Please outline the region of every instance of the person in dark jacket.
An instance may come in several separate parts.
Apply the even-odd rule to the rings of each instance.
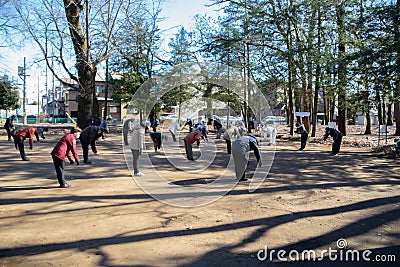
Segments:
[[[329,136],[331,136],[333,140],[332,147],[332,151],[331,155],[335,156],[339,152],[341,145],[342,137],[342,133],[338,130],[333,128],[327,127],[326,126],[325,133],[322,143],[324,143]]]
[[[7,118],[5,123],[4,125],[4,129],[5,127],[8,137],[8,141],[11,141],[11,137],[13,136],[13,130],[15,130],[14,123],[14,121],[16,117],[15,115],[10,116],[12,117]]]
[[[221,138],[222,130],[222,125],[220,121],[218,120],[214,120],[214,127],[216,131],[216,139],[220,139]]]
[[[208,141],[207,133],[208,133],[206,126],[202,123],[198,123],[200,124],[195,125],[195,128],[200,131],[202,135],[201,136],[202,139],[206,141]]]
[[[236,139],[232,144],[232,155],[234,160],[235,168],[236,178],[241,181],[246,181],[247,179],[245,175],[246,168],[248,164],[248,159],[247,152],[253,150],[259,166],[261,166],[261,156],[260,151],[258,145],[258,141],[256,137],[250,134]]]
[[[155,119],[152,124],[151,126],[153,130],[153,132],[157,132],[157,127],[158,127],[160,123],[158,119]]]
[[[79,165],[79,158],[76,147],[76,135],[82,130],[77,127],[73,127],[70,133],[62,137],[58,142],[53,149],[51,153],[57,177],[59,183],[61,188],[67,188],[71,187],[66,181],[64,175],[64,161],[67,156],[71,164],[73,164],[75,159],[76,164]]]
[[[164,133],[160,132],[152,132],[151,131],[150,136],[153,142],[155,151],[156,152],[160,151],[162,144],[162,140],[165,139],[166,141],[167,137]]]
[[[191,118],[187,118],[187,120],[185,124],[184,123],[184,127],[187,126],[189,126],[189,133],[192,132],[193,128],[193,122]]]
[[[83,152],[84,163],[87,164],[91,164],[88,157],[89,149],[89,144],[94,154],[98,154],[96,146],[96,140],[100,137],[102,136],[102,129],[98,126],[87,126],[87,127],[83,129],[81,133],[79,138],[80,140]]]
[[[20,152],[20,155],[23,161],[29,161],[29,158],[26,156],[24,146],[24,141],[27,137],[29,140],[29,149],[32,150],[33,148],[33,137],[36,137],[38,143],[39,141],[39,136],[36,128],[25,128],[14,135],[14,142],[17,149],[17,146]]]
[[[36,127],[38,134],[43,140],[45,139],[44,132],[48,132],[48,127],[46,127],[38,126],[40,127]]]
[[[296,124],[297,129],[296,127],[295,133],[300,134],[301,136],[301,148],[300,146],[299,150],[303,150],[305,149],[308,137],[308,132],[303,124],[300,124],[298,121]]]

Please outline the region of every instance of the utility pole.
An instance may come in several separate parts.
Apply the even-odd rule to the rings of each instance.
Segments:
[[[18,66],[18,73],[19,77],[23,80],[23,124],[26,125],[27,123],[26,105],[26,77],[30,75],[26,75],[26,57],[24,57],[24,67]]]

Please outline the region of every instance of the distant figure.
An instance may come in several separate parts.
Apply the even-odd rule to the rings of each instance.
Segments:
[[[7,118],[5,123],[4,125],[4,129],[5,127],[8,137],[8,141],[11,141],[11,137],[13,136],[13,130],[15,130],[14,123],[14,121],[16,117],[15,115],[10,116],[12,117]]]
[[[130,144],[128,142],[128,134],[130,130],[131,132],[132,128],[132,122],[135,120],[132,118],[125,120],[123,124],[123,130],[122,128],[123,135],[123,137],[124,145],[128,146],[126,145]]]
[[[246,181],[247,179],[245,176],[245,171],[248,164],[248,156],[247,152],[253,150],[259,166],[261,166],[261,157],[258,145],[258,139],[254,136],[249,134],[249,135],[244,136],[237,139],[232,143],[232,155],[234,160],[235,168],[236,178],[241,181]]]
[[[169,131],[171,134],[172,138],[174,142],[177,142],[176,135],[178,130],[180,130],[180,128],[181,128],[179,123],[176,120],[169,129]]]
[[[38,134],[43,140],[45,139],[44,132],[48,132],[49,128],[48,130],[48,127],[44,127],[40,126],[38,127],[36,127]]]
[[[184,126],[189,126],[189,133],[192,132],[193,128],[193,120],[192,122],[191,118],[187,118],[187,120]]]
[[[132,132],[132,134],[129,145],[132,153],[133,159],[134,176],[143,176],[145,175],[139,170],[139,157],[142,153],[144,141],[145,129],[138,123],[133,127]]]
[[[221,138],[222,130],[222,125],[220,121],[218,120],[214,120],[214,127],[216,131],[216,139],[220,139]]]
[[[150,136],[153,142],[154,146],[155,152],[159,152],[162,146],[162,139],[167,140],[167,136],[164,133],[160,132],[152,132],[151,131]]]
[[[329,136],[331,136],[333,140],[332,147],[332,151],[331,155],[334,156],[336,156],[339,152],[341,145],[342,137],[342,133],[338,130],[333,128],[327,127],[326,126],[325,133],[322,143],[324,143]]]
[[[26,156],[24,148],[24,141],[27,137],[29,140],[29,149],[32,150],[33,148],[33,137],[35,136],[37,140],[38,143],[39,141],[39,137],[38,132],[36,128],[25,128],[17,133],[14,137],[15,146],[19,148],[20,154],[21,157],[23,161],[29,161],[29,158]]]
[[[201,132],[201,138],[204,140],[208,141],[207,133],[208,133],[206,126],[203,124],[201,123],[197,125],[196,128],[198,130]]]
[[[76,136],[82,130],[78,127],[73,127],[69,134],[64,135],[58,142],[53,149],[51,153],[58,181],[61,188],[67,188],[71,187],[66,181],[64,175],[64,161],[67,156],[71,164],[73,164],[75,159],[76,164],[79,165],[79,158],[76,147]]]
[[[275,128],[271,126],[265,126],[262,128],[263,138],[266,139],[268,135],[270,138],[269,145],[275,144],[277,133],[276,128]]]
[[[231,154],[231,146],[233,138],[240,138],[242,135],[239,131],[238,127],[234,126],[232,126],[225,131],[223,135],[223,139],[226,141],[227,149],[227,153],[230,154]]]
[[[300,134],[301,136],[301,148],[300,146],[299,150],[303,150],[305,149],[308,137],[308,132],[303,124],[300,124],[298,121],[296,124],[297,129],[296,127],[295,133]]]
[[[102,139],[105,139],[104,133],[107,133],[108,135],[109,131],[108,124],[108,120],[103,119],[100,125],[101,131],[101,135]]]
[[[153,122],[151,128],[152,126],[153,132],[157,132],[157,128],[160,123],[158,119],[155,119]]]
[[[395,157],[400,157],[400,138],[394,140],[395,142]]]
[[[195,130],[186,135],[186,136],[184,139],[185,149],[186,155],[188,160],[193,161],[194,161],[193,155],[192,144],[195,144],[193,143],[197,142],[197,146],[199,146],[201,137],[201,133],[199,130]]]
[[[96,146],[96,141],[101,135],[102,137],[102,131],[100,127],[98,126],[87,126],[87,127],[83,129],[81,133],[79,138],[80,140],[83,152],[84,162],[86,164],[91,164],[88,157],[89,149],[89,144],[94,154],[98,154]]]

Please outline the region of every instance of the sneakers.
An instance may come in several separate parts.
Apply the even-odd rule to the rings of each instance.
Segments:
[[[30,159],[26,157],[26,158],[21,159],[24,161],[30,161]]]
[[[60,185],[60,188],[69,188],[72,186],[67,183],[63,185]]]
[[[84,164],[92,164],[92,162],[90,161],[84,161]]]
[[[136,176],[144,176],[144,174],[140,172],[133,174]]]

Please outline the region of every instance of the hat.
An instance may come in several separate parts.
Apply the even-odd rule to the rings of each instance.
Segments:
[[[77,126],[75,126],[71,128],[71,133],[75,133],[83,131]]]

